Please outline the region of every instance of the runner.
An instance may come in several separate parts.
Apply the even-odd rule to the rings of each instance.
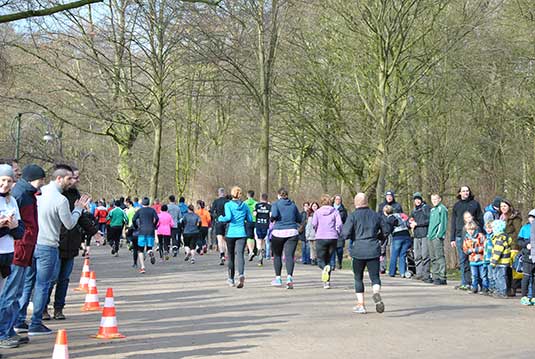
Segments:
[[[282,266],[282,255],[284,251],[287,275],[286,286],[287,289],[293,289],[294,285],[293,276],[295,251],[298,243],[298,228],[301,222],[301,215],[297,207],[294,202],[288,199],[288,191],[282,187],[278,192],[278,200],[272,204],[272,209],[271,220],[275,222],[272,234],[272,248],[274,259],[274,268],[276,277],[272,282],[272,286],[282,286],[281,276]]]
[[[325,289],[330,289],[331,267],[329,264],[332,254],[336,252],[338,239],[343,225],[340,213],[332,204],[331,198],[328,194],[324,194],[321,198],[320,202],[321,206],[313,215],[312,225],[315,231],[316,246],[318,257],[318,264],[322,271],[322,280]]]
[[[373,299],[378,313],[383,313],[385,308],[380,293],[381,286],[380,271],[381,241],[388,239],[389,228],[382,219],[382,215],[375,212],[368,207],[368,201],[367,196],[363,193],[358,193],[355,197],[354,202],[356,210],[351,213],[343,227],[342,234],[342,238],[347,239],[354,239],[351,251],[352,265],[354,275],[357,304],[352,311],[359,314],[366,314],[364,298],[364,290],[363,277],[365,268],[367,267],[373,290]]]
[[[95,210],[94,215],[97,220],[99,228],[100,234],[106,238],[106,228],[108,211],[103,200],[99,200],[97,204],[97,208]]]
[[[227,251],[226,241],[225,237],[226,231],[226,223],[219,222],[218,218],[225,215],[225,204],[229,201],[224,188],[218,188],[218,197],[213,203],[211,207],[211,216],[215,223],[215,233],[217,238],[217,242],[218,248],[220,255],[220,265],[225,265],[225,254]]]
[[[158,224],[158,216],[156,212],[153,208],[149,207],[150,201],[148,197],[144,197],[142,200],[142,207],[135,214],[132,220],[133,225],[137,233],[133,233],[138,236],[138,255],[140,266],[139,273],[144,275],[145,271],[144,258],[145,246],[147,250],[147,254],[150,258],[151,263],[155,265],[155,259],[153,249],[155,238],[156,228]]]
[[[111,255],[118,257],[119,247],[120,241],[124,225],[128,223],[128,218],[126,214],[120,207],[121,204],[119,200],[115,201],[115,206],[108,214],[106,218],[110,222],[109,229],[108,237],[109,243],[112,248],[111,251]]]
[[[134,216],[138,209],[135,206],[133,201],[129,197],[125,201],[127,208],[125,212],[127,216],[128,220],[127,228],[126,233],[126,237],[128,244],[129,250],[131,250],[133,255],[133,263],[132,267],[137,269],[138,249],[138,240],[137,236],[134,236],[134,230],[132,221]]]
[[[252,261],[255,255],[255,246],[254,231],[256,219],[254,213],[257,202],[254,198],[255,192],[250,189],[247,193],[247,199],[245,202],[253,216],[252,215],[253,221],[246,224],[247,243],[248,255],[248,261]]]
[[[190,263],[194,265],[195,261],[194,257],[195,255],[195,249],[199,242],[200,236],[200,232],[199,227],[201,224],[201,219],[198,215],[194,213],[194,206],[189,204],[187,213],[183,216],[182,220],[183,228],[184,245],[185,253],[185,261],[191,259]]]
[[[265,192],[261,196],[261,201],[255,205],[254,213],[254,218],[256,218],[255,231],[256,247],[259,252],[259,257],[258,265],[263,267],[263,261],[266,254],[265,247],[265,241],[268,234],[270,220],[271,210],[271,204],[268,203],[268,196]]]
[[[173,253],[173,257],[177,257],[181,244],[181,233],[182,233],[180,224],[182,216],[180,209],[176,202],[175,195],[169,195],[168,213],[172,216],[174,225],[171,229],[172,249]]]
[[[169,260],[169,251],[171,235],[171,228],[175,225],[172,217],[168,212],[168,206],[164,204],[160,207],[161,211],[158,215],[159,219],[157,229],[158,243],[159,255],[161,260]]]
[[[239,276],[239,280],[237,288],[243,288],[245,279],[244,272],[244,253],[246,237],[245,222],[252,222],[252,215],[249,209],[245,203],[241,201],[242,191],[240,187],[234,186],[231,191],[232,200],[226,203],[224,207],[225,215],[217,217],[219,222],[230,222],[226,238],[228,249],[228,278],[227,282],[230,286],[234,286],[235,267],[234,260],[237,252],[237,261]]]
[[[211,217],[209,211],[205,207],[205,202],[199,199],[197,202],[198,209],[195,213],[199,216],[201,220],[200,233],[200,239],[198,248],[195,250],[201,255],[207,253],[207,241],[209,229],[211,225]]]

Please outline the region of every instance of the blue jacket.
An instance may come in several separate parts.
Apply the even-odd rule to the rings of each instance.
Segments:
[[[218,216],[218,222],[230,222],[227,232],[226,237],[229,238],[246,238],[247,236],[245,228],[245,222],[253,222],[252,215],[248,207],[245,203],[240,200],[233,200],[225,203],[224,207],[225,215]]]
[[[290,229],[297,229],[302,221],[302,217],[297,207],[294,202],[288,199],[280,199],[272,204],[271,213],[271,220],[275,222],[273,230]]]

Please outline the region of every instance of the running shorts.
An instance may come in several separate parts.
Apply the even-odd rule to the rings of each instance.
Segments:
[[[149,247],[154,247],[155,238],[154,236],[144,235],[139,235],[138,238],[138,246],[142,248],[146,246]]]
[[[255,229],[255,234],[257,239],[266,239],[268,232],[268,227],[264,227],[258,226]]]
[[[216,222],[215,227],[215,231],[216,235],[220,235],[225,236],[226,232],[226,230],[227,224],[222,222]]]

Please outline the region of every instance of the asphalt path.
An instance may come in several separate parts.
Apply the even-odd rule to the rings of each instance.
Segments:
[[[246,262],[246,280],[244,289],[230,288],[226,283],[226,268],[218,265],[217,253],[198,257],[195,265],[184,261],[182,256],[148,266],[144,276],[131,267],[131,254],[123,248],[118,258],[109,256],[109,247],[94,247],[91,259],[91,269],[96,271],[99,296],[103,304],[107,286],[114,289],[119,331],[128,338],[117,340],[101,340],[90,338],[98,332],[101,316],[99,312],[81,312],[85,296],[72,290],[78,284],[83,259],[77,257],[65,308],[66,321],[44,322],[53,330],[65,328],[68,334],[70,358],[136,359],[215,358],[405,358],[447,358],[460,357],[483,358],[534,358],[535,346],[531,340],[535,323],[535,307],[522,307],[518,299],[500,300],[453,290],[453,284],[439,287],[408,279],[383,278],[383,297],[386,307],[385,313],[377,314],[371,302],[371,285],[366,278],[367,315],[352,314],[355,303],[352,272],[347,269],[333,273],[331,290],[322,289],[320,269],[307,265],[297,264],[294,275],[295,290],[270,287],[273,271],[271,261],[260,268],[253,262]],[[51,358],[56,335],[31,338],[31,343],[15,349],[1,349],[4,358]]]

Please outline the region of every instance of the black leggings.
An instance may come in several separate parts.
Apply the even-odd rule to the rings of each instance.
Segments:
[[[177,252],[181,245],[181,228],[177,227],[178,228],[171,228],[171,234],[172,246],[175,247],[176,247]]]
[[[171,237],[166,235],[160,235],[158,236],[159,240],[159,244],[158,246],[159,254],[161,258],[163,257],[165,253],[169,253],[170,241]]]
[[[199,233],[193,233],[189,234],[183,234],[184,241],[184,245],[185,249],[187,247],[191,250],[195,250],[195,248],[198,242],[199,238]]]
[[[207,243],[206,239],[207,241],[208,231],[209,227],[200,227],[200,236],[199,247],[202,247],[206,245]]]
[[[321,240],[316,239],[316,247],[318,266],[322,269],[328,264],[330,263],[331,256],[337,249],[337,240],[327,240],[319,239]],[[329,271],[329,275],[331,273],[332,267]]]
[[[132,246],[133,260],[134,265],[137,265],[138,257],[138,237],[136,236],[132,236],[131,239]]]
[[[289,237],[285,238],[281,238],[273,236],[271,240],[271,246],[274,258],[274,267],[276,276],[281,276],[282,266],[282,254],[284,250],[286,268],[287,274],[291,276],[293,275],[294,265],[294,257],[298,242],[298,236]]]
[[[235,273],[235,258],[237,254],[236,262],[237,261],[239,275],[242,276],[244,275],[244,267],[245,263],[244,258],[244,253],[246,241],[246,238],[226,238],[227,247],[228,253],[228,269],[229,279],[234,279]]]
[[[112,247],[115,252],[119,251],[120,238],[122,233],[123,227],[121,226],[115,226],[111,227],[110,225],[108,233],[108,238],[110,246]]]
[[[355,293],[364,293],[364,289],[363,278],[365,268],[367,267],[370,279],[373,285],[381,285],[380,274],[379,275],[380,267],[380,258],[368,259],[360,259],[352,258],[352,264],[354,276],[355,288]]]

